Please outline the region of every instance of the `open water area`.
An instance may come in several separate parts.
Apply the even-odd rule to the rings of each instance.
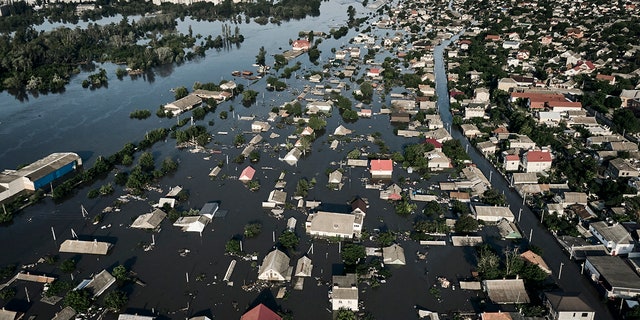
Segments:
[[[125,312],[157,316],[161,319],[182,319],[196,315],[207,315],[215,319],[236,319],[251,306],[261,302],[276,310],[290,310],[295,319],[331,319],[328,294],[331,275],[343,272],[338,243],[313,240],[314,250],[308,254],[314,265],[312,277],[306,279],[302,291],[293,290],[291,284],[286,284],[288,295],[283,299],[274,299],[279,287],[245,290],[241,287],[256,282],[258,265],[274,245],[273,234],[277,236],[284,230],[289,216],[297,219],[296,233],[302,238],[297,249],[289,253],[292,265],[309,250],[312,242],[304,231],[305,212],[288,208],[280,220],[261,207],[282,171],[286,173],[286,190],[290,202],[298,180],[315,178],[317,183],[306,198],[336,207],[345,206],[356,196],[367,198],[370,205],[364,223],[365,230],[409,230],[417,214],[403,219],[394,213],[393,205],[378,198],[378,190],[365,189],[361,180],[370,176],[364,168],[345,168],[344,186],[339,192],[327,189],[327,171],[339,168],[347,153],[358,146],[377,151],[376,145],[363,137],[377,131],[392,151],[401,151],[403,144],[419,142],[418,138],[403,138],[395,136],[387,114],[346,124],[336,111],[328,120],[326,132],[319,132],[310,152],[293,167],[279,160],[287,151],[274,152],[273,146],[287,142],[287,136],[294,133],[295,126],[274,127],[265,133],[260,162],[253,165],[262,188],[253,193],[235,178],[250,163],[236,164],[230,160],[242,151],[230,145],[236,134],[250,131],[251,121],[238,120],[238,116],[255,116],[257,120],[265,120],[271,108],[293,100],[297,91],[271,92],[265,90],[265,78],[256,82],[230,76],[232,70],[251,70],[259,47],[264,46],[269,56],[289,49],[289,39],[295,39],[301,30],[326,31],[347,21],[346,8],[352,4],[359,14],[371,14],[360,3],[331,1],[322,3],[321,16],[274,25],[238,24],[246,40],[238,47],[208,52],[206,57],[177,66],[167,66],[135,79],[116,80],[114,64],[103,64],[110,77],[108,88],[93,90],[83,89],[80,84],[89,72],[84,72],[72,78],[64,93],[33,96],[22,102],[5,92],[0,95],[0,168],[11,168],[33,161],[53,152],[77,152],[89,167],[99,155],[109,156],[128,142],[140,140],[147,131],[161,127],[170,127],[178,119],[159,119],[155,115],[145,120],[129,120],[129,112],[138,109],[154,110],[173,100],[172,88],[183,86],[189,88],[196,82],[218,82],[222,79],[233,80],[261,93],[256,103],[247,109],[237,100],[220,104],[216,112],[195,123],[205,125],[213,136],[210,148],[221,150],[219,154],[192,153],[175,148],[175,139],[157,143],[151,150],[156,161],[169,157],[180,161],[177,173],[159,180],[158,186],[163,192],[149,191],[145,200],[133,200],[125,204],[120,212],[106,213],[101,223],[92,225],[92,218],[125,192],[118,188],[114,195],[96,199],[87,198],[87,192],[111,181],[113,175],[77,190],[74,196],[61,203],[53,203],[49,198],[22,211],[12,223],[0,228],[0,241],[3,245],[0,264],[30,265],[47,254],[57,254],[60,243],[76,233],[80,239],[106,241],[116,244],[107,256],[59,254],[61,261],[72,257],[78,261],[78,270],[72,274],[76,281],[121,264],[134,271],[147,286],[131,284],[121,288],[130,296]],[[482,301],[482,293],[451,288],[440,289],[441,299],[428,292],[440,276],[453,280],[470,277],[475,261],[473,249],[448,246],[427,248],[400,236],[399,244],[405,248],[406,266],[389,266],[393,276],[378,288],[360,285],[360,300],[376,319],[418,319],[414,306],[444,313],[476,310]],[[189,200],[178,205],[182,209],[198,209],[208,201],[218,201],[222,210],[229,210],[225,218],[214,218],[202,234],[182,232],[165,219],[158,233],[127,228],[136,217],[152,210],[151,206],[172,187],[179,185],[189,192]],[[18,282],[16,296],[6,307],[48,320],[61,306],[50,306],[39,301],[42,286]],[[226,241],[242,233],[244,224],[258,220],[264,225],[258,238],[243,240],[244,252],[257,252],[258,261],[246,261],[224,254]],[[184,32],[190,23],[195,33],[218,35],[222,22],[199,22],[186,19],[178,28]],[[437,175],[427,182],[395,166],[394,179],[404,177],[415,183],[411,187],[428,189],[434,181],[447,179],[447,174]],[[320,46],[322,63],[332,57],[331,48],[343,46],[357,33],[352,29],[347,36],[337,40],[326,38]],[[288,63],[303,62],[297,74],[301,79],[287,79],[288,87],[300,89],[307,83],[301,76],[308,69],[320,70],[304,55]],[[340,124],[354,131],[336,150],[330,150],[330,136]],[[25,269],[72,278],[53,266],[41,263]],[[222,279],[230,262],[238,259],[229,287]],[[218,178],[208,178],[209,171],[230,156]],[[219,118],[219,111],[228,111],[231,104],[235,109],[225,121]],[[377,99],[371,106],[375,113],[387,102]],[[156,239],[154,249],[146,252],[143,247],[152,241]],[[417,260],[417,252],[427,253],[427,260]],[[80,206],[87,208],[89,217],[82,217]],[[375,60],[382,61],[385,53],[379,53]],[[272,133],[280,134],[277,139],[267,138]],[[376,246],[372,241],[364,240],[366,246]],[[118,318],[111,312],[104,319]],[[254,134],[248,133],[244,135],[249,140]],[[342,92],[349,98],[352,92]]]

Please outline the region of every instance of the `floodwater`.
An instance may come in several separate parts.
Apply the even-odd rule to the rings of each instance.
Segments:
[[[124,191],[118,189],[113,196],[88,200],[87,192],[112,180],[112,176],[78,190],[75,196],[60,204],[47,200],[26,209],[9,225],[0,229],[0,242],[4,244],[0,264],[28,265],[48,254],[57,254],[60,242],[71,237],[72,230],[82,239],[95,239],[115,243],[114,249],[106,256],[60,254],[60,261],[71,258],[78,260],[78,269],[73,275],[76,280],[122,264],[133,270],[146,286],[132,284],[121,288],[129,294],[128,313],[152,314],[164,319],[177,319],[197,315],[207,315],[216,319],[237,319],[250,306],[262,302],[276,310],[291,311],[295,319],[331,319],[330,305],[327,295],[332,275],[342,271],[338,244],[315,239],[313,253],[308,253],[314,264],[313,278],[305,279],[304,291],[295,291],[287,284],[288,296],[284,299],[274,299],[278,288],[244,291],[242,285],[255,283],[258,265],[274,245],[273,234],[279,235],[286,227],[286,219],[293,216],[299,221],[295,231],[302,239],[296,250],[289,253],[293,267],[298,258],[309,250],[312,242],[304,233],[305,212],[286,210],[283,219],[277,219],[261,208],[281,172],[286,172],[288,196],[293,196],[299,178],[316,179],[317,183],[306,198],[344,207],[355,195],[367,198],[370,204],[365,221],[365,229],[409,231],[415,217],[401,218],[394,213],[392,205],[378,198],[378,191],[364,189],[361,179],[369,177],[364,168],[346,168],[345,183],[341,192],[327,189],[327,171],[337,169],[351,149],[364,147],[377,152],[377,146],[356,137],[378,131],[392,151],[401,151],[402,145],[419,140],[395,137],[387,115],[379,115],[353,123],[344,123],[336,110],[329,120],[326,132],[319,132],[312,149],[295,167],[277,160],[286,153],[272,148],[286,142],[286,137],[294,132],[294,126],[274,127],[263,136],[267,145],[263,146],[260,161],[253,165],[262,188],[253,193],[235,179],[247,164],[226,164],[218,179],[210,179],[206,174],[220,161],[233,158],[242,151],[228,146],[236,134],[250,130],[250,121],[241,121],[236,117],[253,115],[263,120],[270,109],[292,99],[298,94],[286,91],[261,93],[256,104],[246,109],[237,101],[220,105],[217,112],[198,123],[205,125],[213,119],[211,147],[222,150],[221,154],[206,155],[177,150],[173,140],[157,143],[151,151],[157,160],[169,157],[180,160],[180,169],[173,175],[162,179],[158,186],[166,193],[171,186],[180,185],[190,192],[189,200],[179,205],[181,209],[199,208],[208,201],[219,201],[222,209],[228,211],[226,218],[217,218],[200,234],[184,233],[164,220],[160,233],[129,229],[128,225],[140,214],[148,212],[163,193],[149,191],[147,200],[129,202],[118,212],[108,213],[100,224],[92,225],[90,220]],[[110,155],[128,141],[139,140],[146,131],[159,127],[169,127],[176,119],[129,120],[128,115],[134,109],[152,109],[172,100],[171,88],[183,85],[189,87],[196,81],[205,82],[231,79],[230,71],[250,69],[260,46],[265,46],[269,55],[281,52],[300,30],[328,31],[328,26],[346,21],[346,7],[352,4],[360,13],[368,12],[356,2],[323,2],[321,17],[267,26],[239,25],[246,39],[241,48],[209,52],[205,58],[179,66],[156,70],[144,79],[111,80],[108,88],[91,91],[81,88],[80,83],[86,74],[75,76],[64,94],[46,95],[20,102],[4,92],[0,97],[0,167],[13,168],[53,152],[66,151],[78,152],[89,165],[99,155]],[[392,277],[376,290],[361,284],[360,301],[378,319],[417,319],[416,306],[443,313],[477,310],[482,293],[441,288],[441,301],[428,292],[439,276],[454,281],[459,278],[468,278],[475,259],[472,250],[450,246],[425,248],[412,241],[400,240],[407,259],[407,266],[391,266]],[[5,306],[10,309],[25,311],[27,317],[49,318],[61,308],[38,302],[42,286],[19,284],[16,297]],[[259,237],[243,241],[244,252],[257,252],[258,262],[244,261],[223,254],[226,241],[242,233],[244,224],[259,220],[264,226]],[[340,123],[355,131],[349,140],[343,140],[337,150],[330,150],[329,135]],[[330,48],[343,45],[356,34],[353,30],[340,40],[325,39],[321,46],[323,62],[331,56]],[[415,182],[414,188],[428,188],[432,184],[397,167],[393,178],[405,177]],[[69,277],[53,266],[39,264],[27,269]],[[194,33],[201,33],[209,26],[214,35],[220,28],[218,23],[194,23]],[[221,280],[233,258],[238,261],[229,286]],[[252,83],[235,80],[251,89],[264,92],[265,80]],[[218,113],[234,105],[234,119],[220,120]],[[305,56],[301,56],[302,74],[313,67]],[[292,78],[288,82],[291,87],[300,87],[304,80]],[[153,240],[157,243],[152,251],[145,251],[141,248]],[[89,217],[83,219],[80,209],[81,204],[89,211]],[[427,260],[417,260],[416,252],[427,253]],[[116,65],[102,65],[113,76]],[[376,112],[384,102],[376,101],[371,106]],[[271,131],[280,134],[278,139],[267,138]],[[218,131],[228,131],[230,135],[218,135]],[[190,252],[185,256],[179,255],[186,249]],[[116,319],[111,313],[105,319]]]

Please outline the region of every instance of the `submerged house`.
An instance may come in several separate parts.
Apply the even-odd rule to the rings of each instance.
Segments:
[[[333,283],[331,293],[331,298],[332,310],[335,311],[342,309],[348,309],[354,311],[358,311],[359,307],[358,303],[359,295],[357,284],[357,278],[356,274],[352,273],[341,276],[333,276]]]
[[[277,249],[275,249],[267,254],[264,259],[263,262],[258,271],[258,279],[268,281],[290,281],[293,268],[289,266],[290,258],[283,252]]]
[[[209,222],[212,220],[203,215],[197,215],[195,216],[186,216],[180,218],[174,222],[173,226],[181,227],[183,232],[196,232],[201,233]]]
[[[143,229],[154,229],[158,228],[160,224],[164,219],[167,215],[165,212],[159,209],[157,209],[150,213],[144,214],[137,217],[135,221],[131,224],[130,228]]]
[[[359,213],[338,213],[332,212],[320,211],[315,213],[309,214],[305,225],[307,233],[313,236],[326,237],[335,237],[349,239],[359,236],[362,230],[364,215]]]
[[[238,179],[243,182],[247,182],[252,180],[254,175],[256,171],[253,167],[249,166],[247,166],[241,173]]]
[[[393,161],[391,160],[376,159],[370,161],[370,172],[373,179],[388,179],[392,177],[393,169]]]
[[[283,161],[290,165],[296,165],[302,155],[302,151],[300,149],[293,147],[281,160]]]

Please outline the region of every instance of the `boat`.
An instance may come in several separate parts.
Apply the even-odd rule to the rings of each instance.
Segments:
[[[236,70],[231,72],[232,76],[240,76],[241,74],[241,72]]]

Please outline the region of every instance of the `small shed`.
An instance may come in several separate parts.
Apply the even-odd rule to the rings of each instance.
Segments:
[[[397,244],[393,244],[392,246],[386,247],[382,249],[383,257],[383,263],[388,264],[405,265],[406,261],[403,248]]]
[[[345,127],[341,125],[334,130],[334,135],[343,136],[347,135],[352,133],[352,130],[348,129]]]
[[[215,167],[210,171],[209,176],[212,177],[216,177],[221,171],[222,170],[221,167],[217,166]]]
[[[311,277],[312,267],[313,269],[312,260],[306,256],[302,256],[297,262],[295,271],[294,275],[298,277]]]
[[[331,184],[337,184],[341,183],[343,175],[339,170],[335,170],[329,174],[329,178],[328,182]]]

